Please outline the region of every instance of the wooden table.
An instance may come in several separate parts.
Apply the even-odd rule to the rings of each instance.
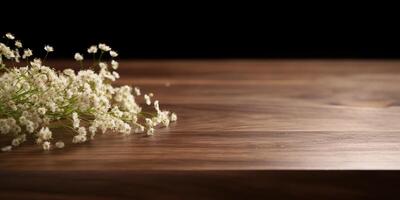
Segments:
[[[38,146],[26,144],[12,152],[0,153],[0,199],[160,199],[206,199],[210,198],[273,199],[295,198],[322,199],[396,199],[400,184],[400,115],[400,61],[352,60],[159,60],[155,61],[123,61],[119,71],[122,77],[118,84],[138,85],[144,91],[153,92],[160,101],[161,107],[178,113],[179,120],[169,128],[160,130],[152,137],[135,136],[129,137],[102,135],[92,142],[44,153]],[[55,61],[50,64],[66,66],[71,64],[63,61]]]

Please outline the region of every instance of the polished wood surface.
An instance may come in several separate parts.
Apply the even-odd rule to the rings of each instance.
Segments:
[[[329,170],[400,170],[400,61],[372,60],[169,60],[153,61],[123,61],[120,68],[121,79],[118,84],[138,85],[144,91],[153,92],[164,108],[178,113],[179,122],[166,129],[160,129],[153,137],[102,135],[89,143],[69,146],[62,150],[44,152],[32,144],[26,144],[12,152],[0,153],[0,174],[10,180],[15,175],[17,180],[7,187],[2,187],[8,183],[2,177],[0,193],[6,197],[19,197],[11,194],[5,195],[6,189],[18,191],[18,180],[23,181],[25,172],[29,180],[40,182],[41,173],[44,181],[67,176],[67,185],[73,184],[73,180],[85,180],[85,188],[96,185],[97,173],[109,178],[115,184],[132,184],[140,190],[147,188],[131,178],[140,177],[146,184],[144,173],[149,175],[148,183],[150,188],[154,184],[150,180],[168,182],[168,174],[172,174],[171,182],[181,186],[186,184],[206,187],[208,181],[219,180],[226,184],[230,183],[224,174],[247,177],[258,181],[259,186],[242,184],[238,181],[232,183],[262,191],[264,183],[270,179],[283,185],[282,190],[300,176],[298,184],[308,184],[306,177],[319,176],[313,184],[330,184],[323,177],[339,176],[332,182],[333,186],[324,188],[329,194],[340,191],[341,182],[351,197],[366,197],[370,188],[357,179],[357,171],[345,173]],[[368,173],[364,171],[362,180],[368,181],[369,174],[374,174],[370,181],[385,180],[388,172],[377,171]],[[360,185],[359,190],[352,194],[348,181]],[[60,67],[72,64],[64,61],[53,61]],[[185,183],[202,175],[199,183]],[[190,177],[186,182],[176,179],[182,175]],[[104,178],[98,183],[101,188],[108,184]],[[394,171],[390,171],[392,179],[400,176]],[[293,196],[302,197],[300,188]],[[166,191],[168,184],[159,187]],[[60,192],[56,189],[52,189],[52,194]],[[228,190],[238,189],[229,185]],[[284,170],[296,170],[288,174]],[[385,186],[375,184],[379,189]]]

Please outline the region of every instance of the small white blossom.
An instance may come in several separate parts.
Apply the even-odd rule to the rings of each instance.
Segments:
[[[134,87],[134,91],[136,96],[140,96],[141,94],[141,92],[139,88],[138,87]]]
[[[99,65],[100,69],[105,70],[106,70],[108,66],[107,65],[106,63],[102,62],[100,62]]]
[[[146,133],[146,134],[150,136],[154,134],[154,128],[149,128]]]
[[[10,145],[8,146],[3,147],[0,149],[4,152],[13,150],[12,149],[12,146]]]
[[[50,140],[52,137],[52,133],[49,129],[48,127],[42,127],[38,134],[38,137],[42,139],[43,140]]]
[[[51,145],[50,142],[46,141],[45,143],[44,141],[42,145],[43,149],[44,150],[50,150]]]
[[[114,70],[118,69],[119,65],[119,63],[117,61],[113,60],[111,61],[111,65]]]
[[[101,42],[98,46],[100,50],[105,51],[109,51],[112,49],[107,45],[102,43]]]
[[[55,143],[55,146],[60,149],[65,147],[65,146],[64,142],[60,141],[59,141]]]
[[[28,49],[25,49],[23,54],[22,58],[25,59],[33,55],[32,50]]]
[[[158,113],[162,112],[161,111],[159,107],[159,101],[157,100],[155,101],[154,102],[154,107],[157,112]]]
[[[75,53],[74,58],[76,61],[82,61],[84,59],[82,55],[79,53]]]
[[[170,119],[173,123],[174,122],[177,121],[177,117],[176,113],[172,113]]]
[[[22,48],[23,46],[21,42],[22,41],[16,40],[15,42],[15,46],[19,48]]]
[[[74,135],[72,142],[73,143],[82,143],[86,141],[87,139],[86,135],[82,135],[80,134],[75,136]]]
[[[40,115],[44,115],[46,112],[47,111],[46,108],[42,107],[40,107],[39,109],[38,107],[38,112]]]
[[[150,96],[146,94],[144,96],[145,102],[147,105],[151,105],[151,103]]]
[[[79,135],[86,135],[86,133],[87,133],[85,128],[83,127],[79,127],[78,131]]]
[[[24,142],[26,141],[26,134],[21,134],[23,135],[20,135],[12,140],[12,145],[14,146],[18,146]]]
[[[44,48],[45,51],[48,52],[53,52],[54,50],[54,48],[52,46],[46,45]]]
[[[118,55],[119,54],[115,51],[110,51],[110,56],[113,57],[117,57]]]
[[[80,123],[80,119],[78,118],[78,114],[75,112],[72,113],[73,127],[75,128],[79,128]]]
[[[94,45],[90,46],[87,50],[87,52],[93,54],[97,53],[97,49],[98,50],[96,45]]]
[[[119,79],[120,77],[119,73],[114,71],[113,70],[112,75],[116,78],[114,79]]]
[[[15,39],[15,36],[13,34],[9,33],[5,34],[5,35],[8,39],[13,40]]]

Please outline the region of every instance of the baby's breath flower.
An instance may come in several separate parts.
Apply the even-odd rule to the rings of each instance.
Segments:
[[[15,36],[13,34],[9,33],[5,34],[5,35],[8,39],[13,40],[15,39]]]
[[[6,146],[5,146],[0,149],[4,152],[13,150],[12,149],[12,146],[10,145]]]
[[[110,56],[113,57],[117,57],[118,55],[119,54],[115,51],[110,51]]]
[[[39,109],[38,107],[38,112],[40,115],[44,115],[46,112],[47,111],[46,108],[42,107],[40,107]]]
[[[114,79],[119,79],[120,77],[119,73],[114,71],[113,70],[112,75],[116,78]]]
[[[119,63],[117,61],[113,60],[111,61],[111,65],[114,70],[118,69]]]
[[[145,120],[147,127],[153,127],[154,126],[153,121],[149,118],[145,118]]]
[[[177,117],[176,113],[172,113],[170,117],[170,120],[173,122],[177,121]]]
[[[60,149],[65,147],[65,146],[64,142],[60,141],[59,141],[55,143],[55,146]]]
[[[157,112],[158,113],[162,112],[161,111],[159,107],[159,101],[157,100],[155,101],[154,102],[154,107]]]
[[[26,136],[27,135],[23,134],[17,137],[12,140],[12,146],[18,146],[24,142],[26,141]]]
[[[151,105],[151,103],[150,96],[146,94],[144,96],[145,102],[147,105]]]
[[[48,140],[52,138],[52,133],[49,129],[48,127],[42,127],[38,134],[38,137],[42,139],[43,140]]]
[[[85,128],[83,127],[79,127],[78,132],[80,135],[86,135],[86,133],[87,133]]]
[[[150,136],[154,134],[154,128],[151,128],[147,129],[147,130],[146,134]]]
[[[22,48],[23,45],[22,45],[21,41],[17,40],[15,42],[15,46],[19,48]]]
[[[75,53],[74,58],[76,61],[82,61],[84,59],[82,55],[79,53]]]
[[[100,50],[105,51],[110,51],[111,49],[109,46],[103,43],[100,43],[98,46]]]
[[[91,69],[76,71],[69,69],[59,71],[43,65],[40,59],[35,59],[23,67],[9,67],[0,77],[0,134],[13,138],[9,146],[3,147],[1,151],[8,151],[15,147],[20,146],[26,139],[26,134],[32,136],[34,141],[45,150],[52,149],[50,141],[59,137],[60,132],[52,131],[50,127],[61,125],[72,133],[71,139],[73,143],[82,143],[94,138],[97,132],[116,132],[126,135],[133,133],[144,133],[148,135],[153,135],[156,127],[169,126],[170,122],[176,121],[176,114],[161,110],[158,100],[154,101],[154,110],[144,112],[135,100],[135,96],[141,96],[140,88],[127,86],[113,86],[112,82],[121,76],[115,71],[120,63],[112,59],[110,68],[107,63],[98,61],[99,69]],[[16,49],[12,49],[6,45],[0,42],[0,67],[7,67],[1,59],[7,59],[18,63],[20,57],[19,53],[22,43],[15,41]],[[102,54],[108,51],[112,57],[119,55],[104,43],[97,46],[91,46],[87,51],[94,54],[100,49]],[[32,56],[32,51],[25,48],[21,58],[26,59]],[[146,105],[151,105],[152,92],[143,96]],[[66,145],[60,140],[53,144],[57,148],[62,148]],[[82,61],[83,56],[78,53],[73,56],[77,61]],[[45,49],[47,53],[52,52],[53,48],[47,45]]]
[[[134,87],[134,89],[135,95],[140,96],[141,94],[141,92],[139,88],[138,87]]]
[[[80,123],[80,119],[78,118],[78,114],[75,112],[72,113],[73,127],[75,128],[79,128]]]
[[[25,49],[23,54],[22,58],[25,59],[33,55],[32,50],[31,51],[28,47],[28,49]]]
[[[45,51],[48,52],[53,52],[54,50],[54,48],[52,46],[46,45],[44,48]]]
[[[98,50],[96,45],[94,45],[90,46],[87,50],[87,52],[93,54],[97,53],[97,49]]]
[[[42,146],[44,151],[45,150],[48,151],[46,150],[50,150],[51,145],[50,142],[46,141],[47,142],[43,142]]]
[[[107,64],[103,62],[100,62],[99,65],[100,69],[105,70],[107,69]]]
[[[12,51],[11,48],[2,43],[0,43],[0,60],[1,62],[1,57],[3,56],[8,59],[14,58],[15,56],[13,49]]]

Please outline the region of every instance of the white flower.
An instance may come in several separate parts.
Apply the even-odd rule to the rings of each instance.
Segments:
[[[55,143],[55,145],[57,148],[61,148],[60,149],[65,147],[65,146],[64,142],[60,141],[59,141]]]
[[[35,129],[34,125],[36,125],[31,121],[27,121],[26,126],[26,131],[29,133],[33,133]]]
[[[79,53],[75,53],[74,58],[76,61],[82,61],[84,59],[82,55]]]
[[[154,134],[154,128],[151,128],[147,129],[147,130],[146,134],[150,136]]]
[[[120,77],[119,73],[114,71],[113,70],[112,75],[116,78],[114,79],[119,79]]]
[[[118,69],[119,65],[119,63],[117,61],[113,60],[111,61],[111,65],[114,70]]]
[[[100,50],[105,51],[109,51],[112,49],[110,47],[105,44],[101,43],[98,45],[98,46]]]
[[[22,44],[18,39],[16,42],[15,40],[15,46],[19,48],[22,48],[23,45]]]
[[[150,96],[146,94],[144,96],[145,102],[147,105],[151,105],[151,103]]]
[[[42,127],[38,134],[38,138],[39,137],[43,140],[50,140],[52,137],[52,133],[49,129],[48,127]]]
[[[14,58],[15,56],[14,51],[10,49],[11,48],[2,43],[0,43],[0,58],[2,57],[3,56],[8,59]],[[0,63],[1,63],[1,59],[0,59]]]
[[[177,117],[176,113],[172,113],[170,117],[170,120],[173,122],[177,121]]]
[[[50,142],[46,141],[45,143],[44,141],[42,145],[43,149],[44,150],[50,150],[51,145]]]
[[[168,127],[170,123],[170,119],[166,118],[163,118],[161,122],[163,126]]]
[[[75,76],[75,73],[73,69],[65,69],[63,72],[64,74],[68,76],[73,77]]]
[[[118,55],[118,53],[114,51],[110,51],[110,56],[113,57],[117,57]]]
[[[8,146],[3,147],[0,149],[4,152],[13,150],[12,149],[12,146],[10,145]]]
[[[86,135],[82,135],[80,134],[75,136],[74,135],[72,142],[75,143],[82,143],[86,141],[87,139]]]
[[[145,118],[145,120],[147,127],[153,127],[154,125],[153,121],[151,119],[147,118]]]
[[[22,58],[25,59],[33,55],[32,50],[28,49],[25,49],[23,54]]]
[[[48,52],[53,52],[54,50],[54,48],[52,46],[46,45],[44,48],[45,51]]]
[[[20,144],[20,140],[16,138],[12,140],[12,146],[19,146]]]
[[[107,68],[107,64],[103,62],[100,62],[99,65],[100,69],[106,70]]]
[[[24,142],[26,141],[26,136],[27,135],[23,134],[17,137],[12,140],[12,145],[14,146],[18,146]]]
[[[136,96],[140,96],[141,94],[141,92],[139,88],[138,87],[134,87],[134,91]]]
[[[154,102],[154,107],[157,112],[158,113],[162,112],[161,111],[159,107],[159,101],[157,100],[155,101]]]
[[[83,127],[79,127],[78,132],[79,135],[86,135],[86,133],[87,133],[85,128]]]
[[[78,114],[75,112],[73,112],[72,115],[73,124],[73,128],[79,128],[80,123],[80,119],[78,118]]]
[[[47,108],[41,107],[39,108],[38,109],[38,113],[41,115],[45,115],[45,114],[47,110],[45,109]]]
[[[8,33],[4,35],[8,38],[8,39],[13,40],[15,39],[14,35],[10,33]]]
[[[92,54],[97,53],[97,49],[98,50],[96,45],[94,45],[90,46],[87,50],[87,52]]]

